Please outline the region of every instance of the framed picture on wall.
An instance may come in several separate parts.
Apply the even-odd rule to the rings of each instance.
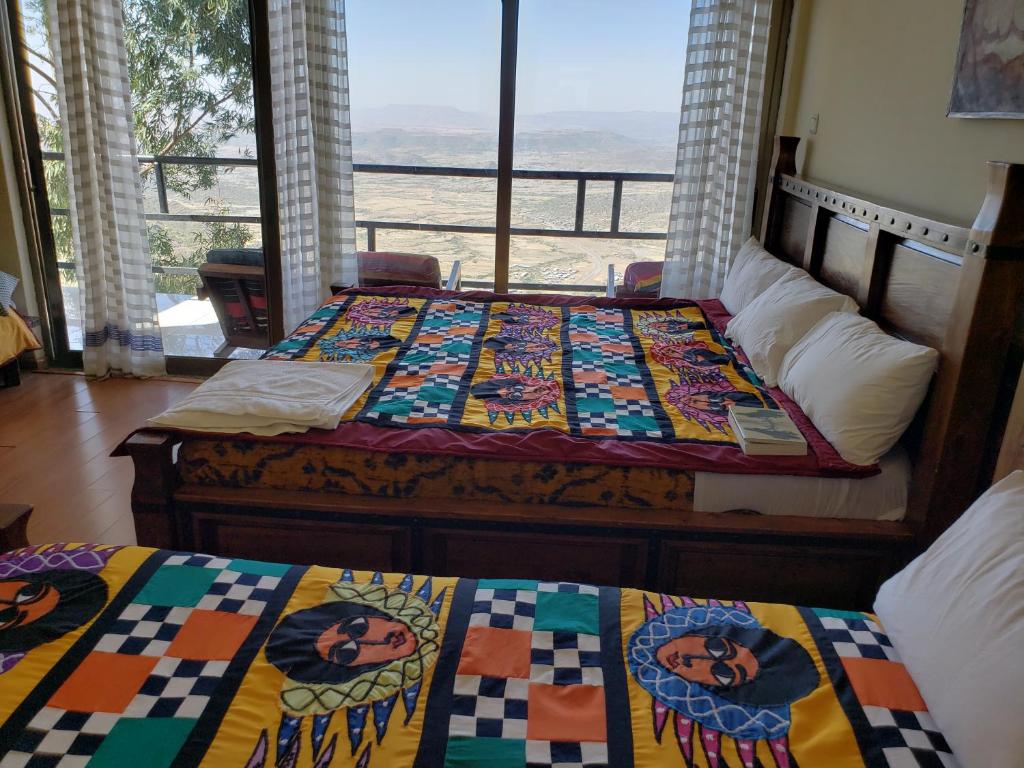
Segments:
[[[1024,118],[1024,0],[966,0],[948,115],[954,117],[1007,118]]]

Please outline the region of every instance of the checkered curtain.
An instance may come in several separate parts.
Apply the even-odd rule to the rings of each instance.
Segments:
[[[282,278],[285,330],[291,331],[330,294],[330,283],[356,284],[357,276],[351,132],[344,0],[270,0],[271,77],[275,152],[282,241]]]
[[[760,118],[765,75],[771,0],[692,0],[673,195],[661,296],[699,298],[718,296],[730,259],[750,234]]]
[[[115,373],[145,376],[164,374],[164,362],[134,134],[120,0],[49,0],[50,42],[55,61],[63,129],[69,192],[69,206],[84,322],[83,368],[87,374],[99,376]]]

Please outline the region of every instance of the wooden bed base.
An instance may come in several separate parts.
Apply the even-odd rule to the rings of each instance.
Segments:
[[[387,499],[326,493],[269,491],[182,485],[174,461],[179,436],[144,430],[127,441],[121,452],[133,458],[136,471],[132,504],[139,544],[281,561],[448,575],[540,578],[638,586],[672,593],[867,608],[880,581],[954,520],[992,476],[985,447],[997,444],[1001,426],[995,405],[1000,382],[1019,373],[1007,370],[1014,320],[1024,289],[1024,166],[991,163],[988,195],[971,231],[872,203],[795,175],[796,137],[779,137],[773,161],[762,238],[768,250],[807,269],[822,282],[856,298],[864,311],[893,333],[938,348],[943,355],[934,387],[906,441],[916,464],[907,519],[900,523],[867,521],[623,509],[486,504],[450,499]]]

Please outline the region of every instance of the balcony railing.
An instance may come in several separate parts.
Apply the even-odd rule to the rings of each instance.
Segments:
[[[563,181],[576,181],[574,225],[572,229],[537,227],[511,227],[511,236],[556,237],[637,240],[666,240],[666,232],[623,231],[620,227],[624,183],[672,183],[674,175],[667,173],[648,173],[589,171],[565,171],[513,169],[513,179]],[[204,223],[229,223],[260,224],[260,217],[225,214],[190,214],[170,213],[165,176],[165,167],[171,165],[199,165],[223,167],[256,167],[258,162],[255,158],[214,158],[171,155],[139,156],[139,164],[153,166],[159,211],[146,213],[147,220]],[[414,176],[431,176],[497,179],[497,169],[444,166],[423,166],[355,163],[354,173]],[[473,234],[496,234],[496,228],[492,226],[374,220],[356,220],[356,227],[366,229],[368,250],[376,250],[376,238],[378,230],[394,230]],[[588,182],[613,182],[610,220],[608,229],[585,229],[584,224],[587,187]],[[522,283],[509,283],[510,290],[603,291],[604,285]],[[169,274],[196,274],[195,267],[154,267],[154,272]],[[490,287],[490,282],[463,280],[462,286],[474,288]],[[62,161],[64,154],[57,152],[43,152],[43,160]],[[53,215],[68,215],[68,209],[50,209]],[[59,263],[61,268],[72,268],[73,264]]]

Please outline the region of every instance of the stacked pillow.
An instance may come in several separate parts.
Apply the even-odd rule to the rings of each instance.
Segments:
[[[859,316],[857,302],[818,283],[806,271],[784,263],[763,249],[753,237],[738,251],[719,298],[733,316],[724,333],[745,351],[752,367],[768,387],[778,386],[795,401],[846,461],[860,465],[873,465],[892,448],[906,429],[924,398],[940,357],[935,350],[892,337],[870,320]]]
[[[893,447],[911,421],[926,394],[939,357],[936,350],[898,339],[886,333],[870,320],[851,313],[835,312],[825,317],[791,348],[782,361],[779,379],[779,387],[799,404],[814,425],[847,462],[859,465],[873,465]]]
[[[803,271],[778,259],[762,248],[756,238],[751,237],[738,251],[728,272],[719,298],[729,313],[734,315],[748,305],[775,282],[784,276]]]
[[[735,315],[726,328],[725,335],[744,349],[752,367],[768,387],[776,387],[783,359],[792,347],[821,319],[832,312],[858,313],[858,306],[853,299],[830,289],[819,283],[803,270],[793,268],[793,272],[787,272]]]

